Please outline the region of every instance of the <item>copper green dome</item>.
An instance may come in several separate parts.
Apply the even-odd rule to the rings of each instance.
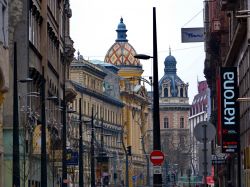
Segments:
[[[134,55],[136,55],[136,52],[132,45],[129,43],[128,42],[126,33],[127,31],[126,26],[123,22],[123,18],[121,18],[116,31],[117,33],[117,38],[115,42],[110,48],[107,52],[107,53],[104,60],[105,62],[110,63],[119,67],[120,66],[124,66],[141,67],[141,65],[139,59],[134,58]]]

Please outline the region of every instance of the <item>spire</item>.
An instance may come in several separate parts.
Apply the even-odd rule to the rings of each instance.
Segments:
[[[117,33],[117,37],[116,42],[127,42],[129,41],[125,38],[127,37],[126,33],[127,31],[126,26],[123,22],[123,18],[121,16],[120,23],[119,22],[118,27],[116,31]]]
[[[171,47],[169,45],[169,56],[171,56]]]

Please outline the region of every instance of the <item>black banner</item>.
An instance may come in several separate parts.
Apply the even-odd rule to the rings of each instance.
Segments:
[[[235,153],[238,151],[239,147],[239,130],[238,109],[237,99],[238,97],[237,74],[237,68],[235,67],[221,67],[220,71],[221,85],[221,113],[222,135],[222,152],[225,153]]]

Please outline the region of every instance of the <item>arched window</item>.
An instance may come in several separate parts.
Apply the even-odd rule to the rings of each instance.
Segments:
[[[183,88],[180,88],[180,97],[183,97]]]
[[[168,97],[168,88],[164,88],[164,97]]]

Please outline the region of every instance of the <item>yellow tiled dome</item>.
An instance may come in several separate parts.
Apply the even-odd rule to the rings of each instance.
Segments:
[[[127,31],[126,26],[123,22],[123,18],[121,18],[116,31],[117,33],[117,37],[116,41],[111,47],[108,51],[105,57],[104,61],[108,63],[110,63],[117,66],[132,66],[141,67],[141,65],[139,59],[134,58],[134,56],[136,53],[135,49],[133,48],[131,44],[129,44],[127,39],[125,38],[127,37],[126,33]]]

